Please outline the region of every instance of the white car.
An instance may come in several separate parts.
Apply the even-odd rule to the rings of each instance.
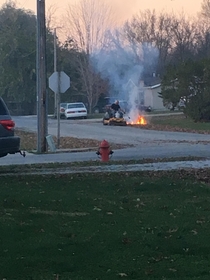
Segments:
[[[73,118],[87,118],[87,109],[84,104],[85,103],[79,102],[75,103],[67,103],[66,109],[65,111],[65,115],[66,119]]]
[[[69,103],[60,103],[60,118],[64,118],[65,116],[65,109],[66,111],[67,105]]]

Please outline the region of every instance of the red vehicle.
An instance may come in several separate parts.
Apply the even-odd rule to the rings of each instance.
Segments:
[[[0,98],[0,157],[3,157],[9,154],[21,153],[20,150],[20,139],[19,137],[14,135],[15,122],[13,121],[11,117],[8,109],[2,98]]]

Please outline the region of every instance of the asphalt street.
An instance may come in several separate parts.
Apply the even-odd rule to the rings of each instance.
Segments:
[[[101,141],[105,139],[110,142],[119,144],[121,143],[125,144],[142,145],[142,143],[148,144],[152,144],[160,141],[177,141],[175,142],[184,141],[190,142],[205,141],[210,141],[210,135],[199,134],[193,133],[156,131],[139,128],[128,126],[102,126],[102,120],[98,119],[97,120],[91,119],[93,120],[61,120],[60,127],[60,136],[67,136],[81,138],[95,139]],[[35,116],[29,116],[27,117],[13,117],[17,128],[23,128],[27,130],[33,131],[37,131],[37,120]],[[52,135],[57,135],[57,120],[49,118],[48,121],[48,133]]]
[[[100,141],[104,139],[112,143],[134,144],[134,147],[119,150],[115,150],[111,160],[126,160],[152,158],[154,158],[188,157],[189,156],[201,157],[210,159],[210,136],[202,134],[178,132],[173,132],[155,131],[130,127],[121,127],[103,126],[100,120],[84,120],[80,121],[66,120],[61,120],[61,136],[68,136],[80,138],[87,138],[96,139]],[[21,164],[44,163],[60,162],[91,161],[99,160],[96,154],[96,151],[88,152],[61,152],[57,151],[56,153],[38,154],[27,153],[25,158],[18,154],[10,155],[0,159],[0,165]],[[13,117],[16,123],[16,127],[32,131],[37,131],[35,115],[28,117]],[[48,130],[50,135],[56,135],[57,122],[53,119],[48,119]]]
[[[174,145],[174,143],[167,144],[157,145],[150,146],[146,148],[145,146],[140,147],[128,148],[119,150],[115,150],[111,160],[135,160],[149,158],[161,158],[182,157],[186,157],[190,156],[201,157],[205,158],[210,159],[210,144],[206,145],[198,144],[194,144],[182,143]],[[0,164],[3,165],[29,164],[39,163],[70,162],[93,161],[100,160],[96,154],[96,152],[73,152],[75,153],[67,152],[62,153],[58,153],[50,154],[52,153],[44,154],[37,154],[27,153],[25,158],[18,154],[14,155],[9,155],[3,158],[0,158]]]

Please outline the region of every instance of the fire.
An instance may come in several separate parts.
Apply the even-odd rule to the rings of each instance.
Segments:
[[[146,119],[142,116],[139,116],[136,122],[136,124],[146,125],[147,123]]]
[[[135,125],[146,125],[147,123],[146,119],[142,116],[141,115],[139,116],[138,117],[135,121],[128,122],[128,124]]]

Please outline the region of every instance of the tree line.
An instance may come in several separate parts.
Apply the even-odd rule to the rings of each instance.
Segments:
[[[63,32],[62,39],[57,39],[57,60],[58,70],[64,70],[71,78],[71,87],[66,93],[61,95],[61,101],[84,101],[91,112],[101,96],[107,95],[111,87],[110,81],[94,68],[92,64],[92,59],[96,50],[103,50],[107,52],[120,45],[121,49],[128,45],[134,51],[137,63],[146,59],[137,51],[146,45],[157,50],[158,54],[156,63],[145,63],[140,78],[143,79],[155,72],[162,80],[161,96],[165,105],[171,104],[174,109],[177,105],[181,97],[185,101],[186,113],[197,120],[208,120],[208,113],[198,115],[203,110],[202,103],[206,104],[205,111],[208,111],[210,99],[208,92],[210,45],[210,0],[203,0],[200,12],[197,17],[192,18],[184,14],[176,14],[163,12],[158,13],[154,10],[139,11],[132,18],[116,28],[113,11],[101,1],[93,0],[82,0],[74,5],[69,5],[66,13],[62,18],[65,23],[62,28]],[[36,113],[36,16],[30,11],[18,8],[14,2],[10,1],[4,4],[0,10],[0,94],[12,108],[13,104],[19,105],[21,110],[26,114]],[[53,72],[53,62],[54,44],[53,24],[48,17],[46,46],[47,64],[47,74],[48,78]],[[54,100],[54,94],[49,89],[49,108],[53,108]],[[196,117],[192,116],[193,104],[199,104],[200,109],[195,112]]]

